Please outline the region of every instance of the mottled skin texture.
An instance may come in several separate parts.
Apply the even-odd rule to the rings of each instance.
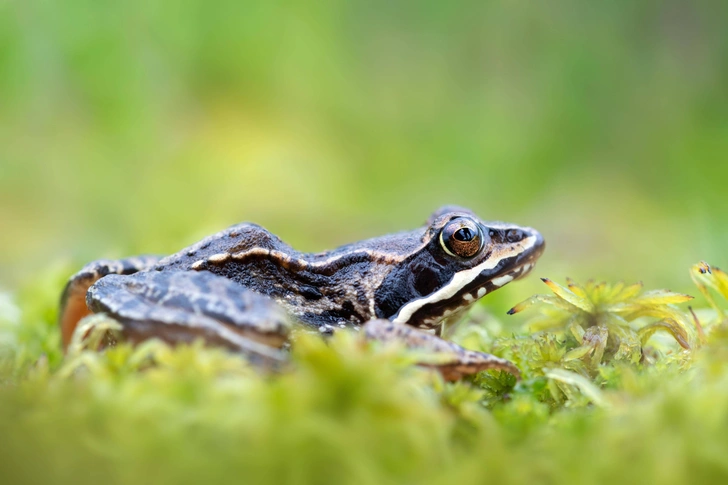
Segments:
[[[357,327],[371,321],[381,322],[367,326],[366,336],[380,340],[397,339],[412,347],[427,348],[456,356],[458,347],[417,329],[435,329],[445,320],[460,314],[485,294],[528,272],[543,251],[543,240],[535,230],[502,223],[483,221],[466,209],[445,207],[434,213],[423,228],[357,242],[330,251],[313,254],[298,252],[258,225],[247,223],[236,225],[166,258],[144,257],[119,261],[91,263],[70,280],[62,298],[61,325],[66,346],[79,319],[91,312],[105,312],[121,322],[127,337],[135,342],[156,336],[171,342],[185,342],[198,338],[252,355],[276,359],[257,346],[279,347],[285,340],[289,326],[287,315],[326,334],[340,327]],[[514,372],[514,366],[495,357],[463,350],[453,360],[449,377],[456,378],[465,373],[494,366]]]

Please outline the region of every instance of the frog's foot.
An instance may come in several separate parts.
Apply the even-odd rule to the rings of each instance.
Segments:
[[[61,328],[62,343],[64,350],[68,347],[75,329],[80,320],[91,313],[86,304],[86,295],[89,287],[101,278],[111,274],[128,275],[149,269],[155,265],[161,258],[156,256],[141,256],[118,260],[101,260],[90,263],[85,266],[77,273],[70,278],[64,290],[61,298],[59,323]]]
[[[287,314],[271,299],[252,292],[226,278],[207,272],[172,272],[145,271],[128,276],[110,275],[101,279],[88,289],[86,301],[88,308],[95,313],[105,312],[122,325],[121,335],[134,344],[155,337],[172,344],[191,342],[197,339],[202,339],[209,344],[222,346],[245,355],[254,364],[269,368],[279,368],[286,360],[285,352],[278,350],[286,341],[290,325]]]
[[[514,364],[507,360],[488,354],[466,349],[454,343],[442,339],[434,335],[405,324],[394,323],[388,320],[379,319],[368,322],[364,327],[364,334],[367,339],[385,342],[401,342],[407,349],[420,350],[434,354],[436,358],[431,362],[421,362],[420,365],[438,369],[445,379],[449,381],[459,380],[466,375],[473,374],[486,370],[495,369],[508,372],[520,379],[520,371]]]

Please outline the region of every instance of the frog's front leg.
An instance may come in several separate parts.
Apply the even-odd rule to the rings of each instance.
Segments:
[[[411,326],[382,319],[378,319],[367,322],[364,327],[364,334],[367,339],[384,342],[399,342],[409,349],[420,350],[436,354],[434,362],[422,362],[420,365],[437,368],[446,380],[453,381],[458,380],[466,375],[473,374],[486,370],[495,369],[508,372],[520,379],[520,371],[514,364],[507,360],[488,354],[466,349],[452,342],[446,341],[435,335],[417,329]]]
[[[191,342],[198,339],[245,354],[252,363],[266,367],[278,367],[286,361],[285,354],[278,349],[286,342],[290,324],[287,315],[272,299],[252,292],[226,278],[207,272],[161,271],[145,271],[128,276],[110,275],[102,278],[89,288],[86,301],[89,309],[95,313],[104,312],[119,322],[122,327],[121,335],[134,344],[154,337],[173,344]]]

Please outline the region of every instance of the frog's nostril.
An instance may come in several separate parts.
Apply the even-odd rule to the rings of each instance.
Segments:
[[[511,243],[519,242],[520,241],[524,239],[525,235],[525,234],[522,230],[516,229],[511,229],[506,232],[506,240]]]

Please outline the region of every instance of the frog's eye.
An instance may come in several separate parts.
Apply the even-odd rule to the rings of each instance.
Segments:
[[[469,218],[463,218],[452,219],[443,229],[440,234],[440,243],[444,251],[449,255],[464,258],[472,258],[480,251],[483,246],[483,237],[479,225]]]

